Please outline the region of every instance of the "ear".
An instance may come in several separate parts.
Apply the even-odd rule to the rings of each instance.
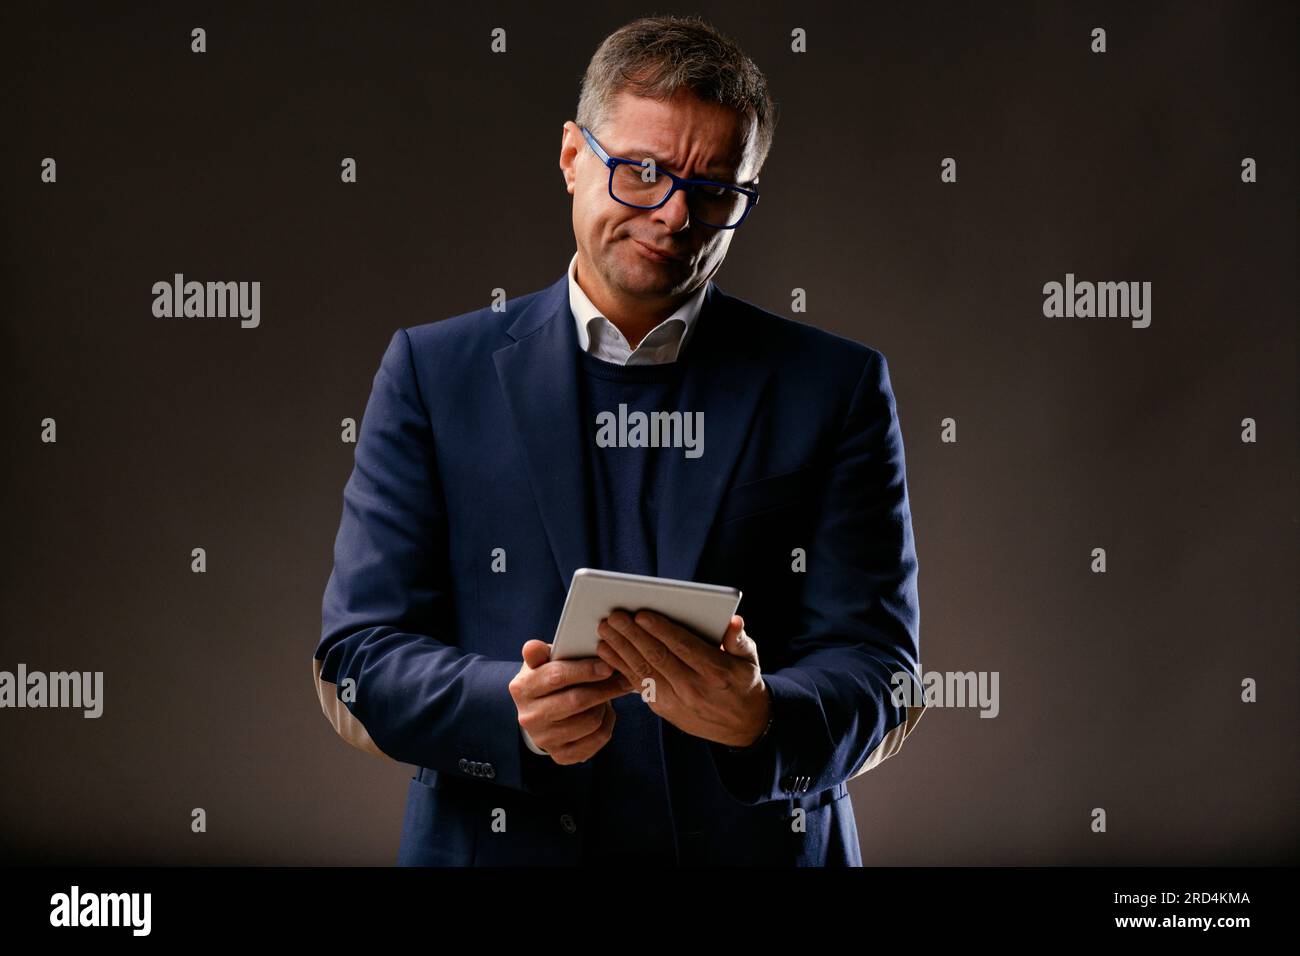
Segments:
[[[565,180],[567,192],[571,195],[575,193],[576,173],[576,166],[579,143],[574,141],[581,138],[581,132],[573,121],[566,121],[562,128],[562,139],[559,165]]]

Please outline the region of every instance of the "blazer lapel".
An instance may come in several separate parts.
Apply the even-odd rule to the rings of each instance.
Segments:
[[[585,465],[584,433],[578,387],[578,344],[575,320],[568,304],[567,274],[537,296],[506,331],[516,342],[493,352],[499,381],[525,454],[529,479],[565,592],[576,569],[590,565],[590,539],[586,504],[591,495]]]
[[[751,334],[739,326],[732,300],[711,280],[697,325],[683,358],[687,363],[677,407],[684,413],[703,412],[704,451],[699,458],[680,458],[670,470],[663,494],[656,545],[658,577],[693,580],[717,510],[751,431],[751,425],[773,370],[758,352]]]

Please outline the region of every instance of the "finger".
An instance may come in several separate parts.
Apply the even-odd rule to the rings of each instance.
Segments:
[[[530,668],[537,668],[550,660],[550,645],[538,639],[531,639],[522,646],[522,660]]]
[[[597,653],[598,657],[627,679],[632,679],[635,675],[629,664],[609,642],[601,638],[597,644]]]
[[[665,681],[669,687],[685,686],[695,672],[674,653],[673,649],[641,628],[625,611],[615,611],[605,619],[598,628],[598,633],[612,644],[641,680],[647,677]]]
[[[607,706],[600,726],[592,734],[566,745],[561,745],[557,751],[553,750],[549,753],[557,763],[567,764],[581,762],[589,759],[607,743],[610,738],[616,717],[614,709]]]
[[[658,682],[660,675],[645,659],[631,642],[605,619],[598,624],[597,631],[600,638],[598,646],[603,643],[615,653],[623,662],[624,668],[622,672],[631,685],[638,687],[645,686],[646,681]]]
[[[743,627],[743,619],[738,616],[733,616],[733,626],[729,627],[723,643],[723,649],[730,655],[747,659],[756,664],[758,663],[757,645],[755,641],[747,635]]]
[[[549,752],[587,736],[599,729],[603,721],[606,701],[560,720],[552,722],[535,734],[529,731],[530,736],[539,747]]]
[[[734,644],[735,639],[743,630],[743,618],[739,615],[733,615],[729,622],[721,644],[724,650],[731,644]]]
[[[542,722],[553,722],[565,719],[573,715],[627,693],[626,683],[620,675],[615,675],[598,683],[580,684],[535,700],[530,708],[530,713],[539,717]]]
[[[631,668],[606,640],[600,639],[597,645],[597,653],[600,658],[610,665],[623,680],[629,691],[634,691],[639,685],[635,674]]]
[[[650,635],[666,645],[676,658],[698,674],[715,677],[721,675],[717,660],[717,645],[668,617],[653,611],[644,609],[637,612],[632,622]]]
[[[581,659],[550,661],[528,673],[520,680],[525,694],[537,698],[556,693],[577,684],[601,681],[611,676],[613,671],[608,664],[596,657]]]

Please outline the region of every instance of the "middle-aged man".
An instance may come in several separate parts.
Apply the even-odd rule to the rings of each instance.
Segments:
[[[755,201],[776,118],[763,74],[737,46],[697,18],[656,17],[630,23],[603,40],[585,74],[576,120],[564,123],[559,164],[570,195],[576,251],[565,275],[547,288],[471,313],[395,331],[375,376],[348,480],[313,668],[320,704],[339,735],[360,748],[413,766],[398,857],[400,864],[683,864],[862,865],[848,781],[896,753],[925,708],[896,700],[894,674],[920,674],[917,569],[899,420],[884,356],[869,347],[773,314],[725,293],[712,281]],[[548,644],[574,571],[580,566],[729,585],[744,590],[740,611],[717,646],[655,614],[613,614],[600,625],[600,658],[550,662]],[[689,447],[646,447],[600,434],[601,413],[674,412],[697,425]]]

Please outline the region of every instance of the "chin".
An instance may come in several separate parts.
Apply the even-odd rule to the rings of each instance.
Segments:
[[[632,278],[624,286],[628,292],[638,295],[660,297],[675,294],[681,284],[673,277],[658,273],[643,273]]]

